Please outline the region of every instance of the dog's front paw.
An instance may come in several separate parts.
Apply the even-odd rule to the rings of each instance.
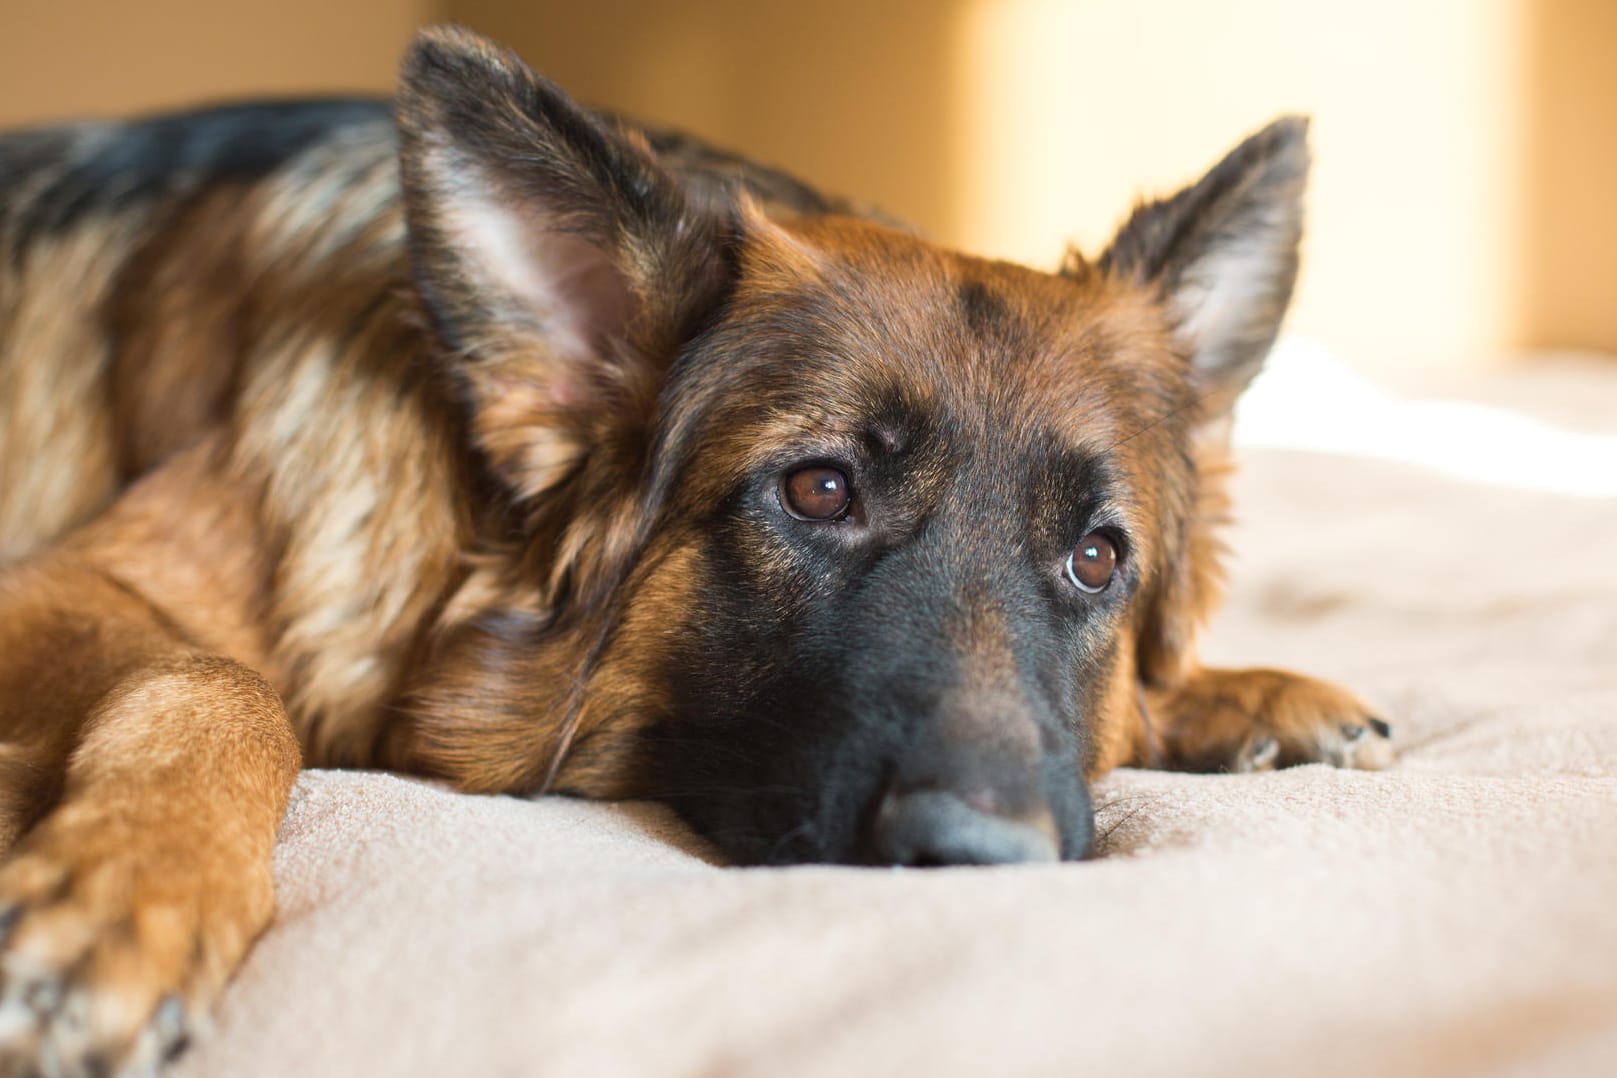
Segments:
[[[1152,721],[1159,727],[1165,766],[1192,771],[1256,771],[1316,762],[1361,769],[1381,769],[1395,761],[1391,726],[1350,692],[1329,683],[1282,671],[1201,669],[1173,690],[1148,693],[1148,706]]]
[[[240,884],[215,892],[197,849],[78,806],[57,810],[28,835],[0,871],[0,1075],[93,1076],[152,1074],[185,1045],[253,933],[243,915]]]

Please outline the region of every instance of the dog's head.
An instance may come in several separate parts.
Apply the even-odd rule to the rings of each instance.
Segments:
[[[480,626],[510,692],[526,701],[496,736],[485,719],[436,736],[468,785],[538,785],[553,754],[566,753],[559,788],[663,798],[738,860],[930,864],[1082,857],[1091,845],[1092,817],[1084,776],[1147,754],[1139,685],[1177,676],[1215,590],[1219,477],[1228,409],[1269,350],[1293,285],[1307,157],[1303,122],[1283,119],[1245,142],[1193,187],[1138,209],[1098,261],[1072,257],[1058,275],[948,253],[902,233],[834,215],[770,221],[741,190],[721,199],[680,179],[638,138],[588,114],[517,61],[462,33],[423,38],[407,60],[400,113],[407,206],[417,277],[468,403],[471,433],[495,474],[524,509],[529,571],[542,577],[546,608],[527,628]],[[465,774],[479,765],[513,777],[494,784]],[[495,765],[496,751],[532,757]]]

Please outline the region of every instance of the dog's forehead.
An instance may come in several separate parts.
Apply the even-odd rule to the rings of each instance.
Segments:
[[[828,218],[756,230],[742,250],[740,279],[730,310],[732,337],[757,364],[736,386],[748,401],[771,402],[785,424],[795,415],[804,429],[860,428],[867,436],[900,438],[906,411],[944,417],[968,438],[993,437],[1007,430],[1037,431],[1073,448],[1112,445],[1173,411],[1187,389],[1184,359],[1175,352],[1164,311],[1151,295],[1095,274],[1069,278],[948,252],[900,232],[848,219]],[[745,355],[734,369],[749,370]]]

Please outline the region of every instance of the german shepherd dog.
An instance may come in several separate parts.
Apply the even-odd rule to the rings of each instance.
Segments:
[[[1055,275],[948,252],[785,176],[685,139],[587,112],[511,56],[464,31],[435,30],[411,46],[397,102],[335,101],[236,106],[130,122],[37,129],[0,139],[0,838],[0,1056],[5,1074],[147,1073],[185,1041],[272,915],[271,848],[299,766],[379,767],[438,778],[463,791],[663,799],[737,864],[974,865],[1085,857],[1093,843],[1088,780],[1120,765],[1243,771],[1312,761],[1371,768],[1391,761],[1389,728],[1349,692],[1287,672],[1201,668],[1193,644],[1218,592],[1231,406],[1270,348],[1294,284],[1308,158],[1304,120],[1277,120],[1176,196],[1140,205],[1094,261],[1073,252]]]

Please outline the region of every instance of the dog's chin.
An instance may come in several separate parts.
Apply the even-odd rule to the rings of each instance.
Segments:
[[[851,846],[844,852],[842,843],[827,843],[819,823],[799,813],[775,810],[760,804],[764,799],[759,797],[723,804],[708,803],[697,805],[670,800],[666,803],[729,864],[735,867],[779,867],[808,864],[856,864]]]
[[[982,816],[945,794],[902,809],[895,819],[884,819],[880,808],[861,814],[859,819],[831,823],[784,811],[761,811],[757,800],[722,806],[673,806],[685,820],[734,867],[778,867],[813,864],[865,867],[935,867],[1007,865],[1085,860],[1093,853],[1095,827],[1086,803],[1039,825]],[[883,823],[892,824],[883,837]]]

